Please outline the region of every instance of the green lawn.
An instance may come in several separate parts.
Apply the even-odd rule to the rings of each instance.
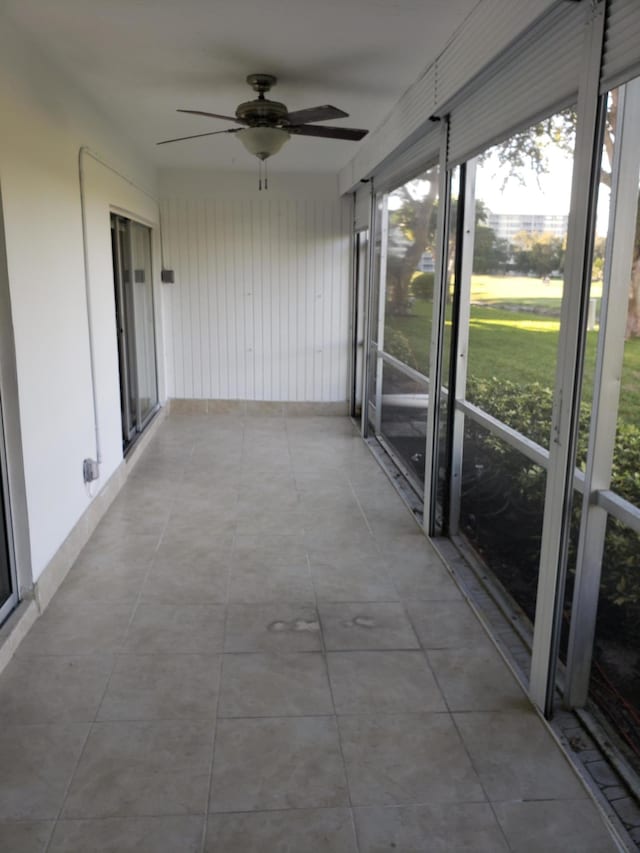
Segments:
[[[546,287],[559,291],[547,295],[546,299],[559,303],[561,282],[551,281],[548,286],[535,279],[495,279],[492,287],[490,277],[474,277],[469,338],[469,375],[481,378],[499,377],[523,384],[538,382],[549,387],[554,386],[559,327],[559,320],[550,314],[539,315],[529,312],[492,307],[492,303],[503,305],[508,304],[517,309],[522,304],[528,307],[531,300],[537,300],[536,291]],[[402,332],[408,340],[415,356],[417,368],[427,374],[431,305],[427,300],[416,299],[411,316],[388,316],[387,326]],[[619,416],[626,422],[640,425],[640,339],[634,339],[626,342]],[[587,345],[583,399],[587,402],[591,401],[597,339],[597,332],[587,332]],[[514,299],[513,294],[516,287],[519,299]]]

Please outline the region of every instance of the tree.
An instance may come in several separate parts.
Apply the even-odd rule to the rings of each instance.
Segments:
[[[399,207],[390,214],[390,227],[396,227],[401,238],[387,260],[387,291],[391,310],[400,313],[406,311],[410,290],[410,283],[424,251],[433,248],[436,224],[437,200],[437,170],[433,169],[415,181],[410,182],[393,193],[401,200]],[[552,146],[573,153],[577,115],[574,110],[564,110],[514,135],[492,149],[499,165],[506,168],[506,180],[515,179],[524,184],[524,173],[532,170],[537,176],[548,172],[548,149]],[[640,337],[640,198],[639,194],[631,280],[629,286],[626,337]],[[604,137],[604,153],[600,175],[601,185],[611,186],[611,167],[615,143],[618,103],[617,90],[610,94]],[[487,219],[476,210],[477,229],[476,242],[480,241],[481,266],[495,261],[500,269],[502,247],[491,243],[491,235],[479,224]],[[539,247],[536,269],[549,268],[542,256],[551,251],[551,246]],[[545,273],[537,273],[542,275],[563,267],[559,261]],[[487,249],[497,251],[489,262],[485,255]]]
[[[410,295],[410,283],[424,252],[430,249],[433,253],[437,216],[437,198],[438,192],[437,169],[434,169],[397,189],[393,195],[399,203],[395,210],[391,210],[389,216],[389,240],[387,256],[387,300],[392,313],[405,313]]]
[[[594,242],[592,273],[592,280],[601,280],[603,275],[604,260],[606,245],[606,238],[597,235]]]
[[[522,170],[526,167],[532,169],[539,175],[547,171],[548,166],[544,149],[551,143],[558,145],[568,152],[573,152],[577,116],[575,110],[566,110],[538,123],[532,127],[516,134],[496,149],[500,164],[509,168],[509,176],[522,180]],[[632,260],[632,271],[629,284],[626,332],[626,337],[640,337],[640,194],[639,192],[637,209],[635,238]],[[615,88],[610,93],[605,122],[600,178],[601,185],[611,187],[611,174],[615,145],[618,111],[618,92]],[[594,253],[594,261],[599,256]]]
[[[504,273],[508,262],[510,253],[508,241],[497,237],[495,230],[478,221],[476,225],[474,247],[474,271],[479,274],[500,274]]]
[[[525,274],[533,273],[541,277],[545,277],[557,270],[562,270],[564,259],[564,240],[549,233],[531,233],[522,231],[515,235],[512,242],[515,269]]]

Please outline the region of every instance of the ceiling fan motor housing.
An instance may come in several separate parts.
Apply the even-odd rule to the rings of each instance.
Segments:
[[[238,120],[251,126],[269,126],[287,124],[288,111],[286,105],[282,103],[265,99],[257,99],[255,100],[242,103],[236,108],[236,116]]]

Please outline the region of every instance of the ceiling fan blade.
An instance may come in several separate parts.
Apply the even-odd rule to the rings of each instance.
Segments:
[[[242,120],[237,118],[203,111],[195,110],[181,109],[177,109],[178,112],[192,114],[221,119],[238,123],[245,124],[247,123]]]
[[[231,128],[226,130],[216,131],[210,132],[170,139],[161,141],[156,143],[156,145],[162,145],[174,142],[187,140],[202,137],[220,134],[229,133],[234,133],[238,132],[242,128]]]
[[[370,131],[362,129],[338,127],[325,127],[313,125],[298,125],[285,128],[293,134],[308,136],[349,140],[354,141],[358,141],[364,137]]]
[[[288,119],[291,124],[303,124],[312,122],[323,121],[348,117],[348,113],[329,105],[320,106],[296,111],[288,114]]]

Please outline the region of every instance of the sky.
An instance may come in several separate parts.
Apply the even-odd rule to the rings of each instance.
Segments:
[[[567,214],[570,206],[570,200],[572,169],[572,158],[560,151],[553,150],[548,155],[549,167],[547,173],[538,176],[532,169],[524,168],[517,173],[521,178],[510,175],[509,168],[500,168],[497,159],[491,158],[478,166],[476,177],[476,197],[483,200],[487,208],[495,213]]]
[[[522,168],[518,173],[521,179],[513,175],[508,167],[501,168],[497,158],[487,158],[478,167],[476,174],[476,195],[492,213],[568,214],[570,205],[573,159],[568,153],[558,148],[550,147],[547,152],[548,168],[546,173],[537,176],[532,169]],[[596,232],[603,237],[607,232],[609,200],[609,188],[601,186],[599,192]],[[428,190],[428,182],[416,181],[411,183],[411,189],[420,196]],[[388,208],[395,209],[400,206],[401,200],[391,195]]]
[[[521,170],[522,182],[515,177],[509,177],[509,169],[501,169],[496,160],[487,160],[478,167],[476,178],[476,197],[483,200],[487,208],[495,213],[568,214],[570,206],[573,160],[567,153],[557,149],[551,149],[548,154],[548,173],[537,176],[531,168]],[[609,188],[600,186],[596,230],[599,235],[605,235],[607,230],[609,199]]]

